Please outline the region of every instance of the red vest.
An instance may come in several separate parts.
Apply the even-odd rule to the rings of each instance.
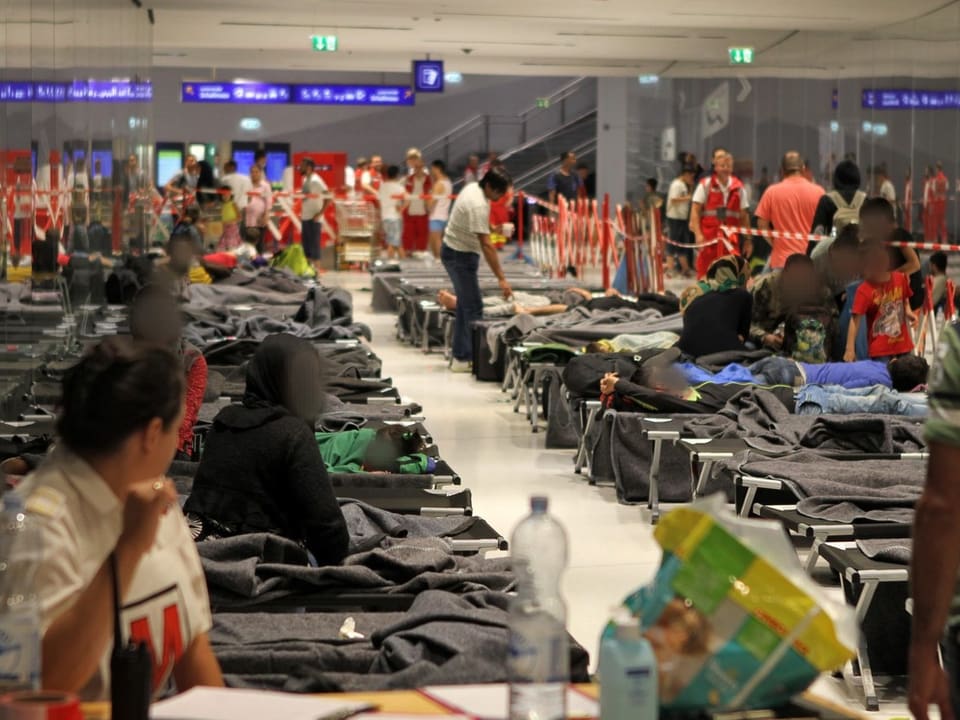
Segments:
[[[706,241],[717,239],[721,225],[740,227],[741,203],[741,193],[743,186],[740,180],[734,176],[730,177],[727,196],[725,201],[723,192],[713,174],[700,180],[707,193],[706,200],[701,210],[701,230]]]
[[[945,203],[947,198],[947,194],[949,190],[949,183],[946,176],[942,171],[935,176],[933,183],[933,198],[935,202],[941,203]]]

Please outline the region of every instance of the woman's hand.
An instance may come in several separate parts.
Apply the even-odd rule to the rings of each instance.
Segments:
[[[512,288],[506,278],[499,278],[498,284],[504,298],[504,299],[508,300],[512,298],[513,296]]]
[[[174,485],[167,479],[138,483],[130,489],[125,504],[123,529],[118,545],[124,545],[139,556],[146,554],[154,544],[160,520],[170,507],[178,501]]]
[[[609,395],[614,393],[616,384],[619,379],[618,375],[615,373],[606,373],[600,383],[600,390],[603,395]]]
[[[843,358],[844,362],[852,362],[856,361],[856,353],[855,349],[850,349],[848,348],[845,352]]]

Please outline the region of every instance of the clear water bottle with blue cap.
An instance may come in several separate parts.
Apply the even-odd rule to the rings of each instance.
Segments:
[[[41,677],[41,644],[40,607],[35,588],[35,575],[42,557],[42,530],[33,523],[26,511],[22,497],[9,491],[4,497],[0,514],[0,694],[18,690],[39,690]]]
[[[566,717],[566,691],[570,679],[569,646],[566,624],[567,608],[560,589],[561,580],[568,561],[566,532],[557,520],[548,513],[547,497],[532,497],[531,514],[516,528],[512,540],[511,551],[517,582],[517,593],[510,603],[508,666],[510,720],[560,720]]]

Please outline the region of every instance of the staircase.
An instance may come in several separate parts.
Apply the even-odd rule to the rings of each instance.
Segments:
[[[447,165],[452,177],[458,178],[470,154],[477,154],[484,160],[490,150],[500,150],[500,156],[515,179],[529,174],[544,164],[549,164],[551,170],[558,164],[559,154],[567,150],[574,150],[596,136],[596,79],[582,77],[566,84],[547,97],[515,115],[476,115],[420,148],[426,157],[441,157]]]
[[[576,153],[578,161],[585,161],[594,168],[597,140],[596,125],[597,109],[591,109],[554,130],[519,146],[501,155],[502,160],[514,179],[514,188],[536,194],[545,194],[547,177],[559,166],[561,154],[570,151]]]

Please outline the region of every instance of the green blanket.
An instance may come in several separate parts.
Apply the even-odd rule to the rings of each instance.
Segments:
[[[319,450],[329,473],[356,473],[367,472],[362,465],[368,447],[376,436],[376,431],[371,429],[362,429],[328,433],[316,433],[315,435]],[[401,474],[428,474],[429,460],[426,455],[418,453],[397,458],[397,472]]]

